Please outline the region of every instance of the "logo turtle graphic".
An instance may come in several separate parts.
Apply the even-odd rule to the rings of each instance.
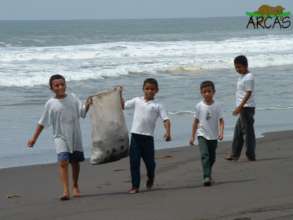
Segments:
[[[261,14],[259,15],[268,16],[278,16],[282,15],[283,12],[285,8],[279,5],[274,7],[273,7],[269,5],[263,5],[258,8],[258,11],[255,12]]]

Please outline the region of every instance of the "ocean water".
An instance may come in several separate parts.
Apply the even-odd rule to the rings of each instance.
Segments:
[[[164,104],[169,113],[173,127],[173,142],[165,143],[162,138],[163,132],[161,122],[157,123],[156,144],[157,149],[187,145],[190,135],[192,116],[195,104],[200,101],[199,86],[200,82],[209,79],[216,83],[216,99],[223,104],[225,113],[225,140],[231,139],[236,118],[230,115],[235,105],[234,97],[236,81],[238,76],[233,67],[233,58],[242,53],[248,57],[250,69],[256,76],[256,100],[257,104],[256,121],[256,133],[260,137],[264,132],[293,129],[293,96],[291,91],[293,79],[293,33],[292,28],[287,29],[261,30],[246,29],[248,18],[244,17],[229,18],[179,19],[119,20],[51,21],[0,21],[0,164],[0,168],[54,162],[56,158],[50,130],[44,131],[34,149],[27,149],[26,145],[42,112],[44,103],[52,94],[47,86],[50,75],[57,73],[63,74],[68,82],[68,92],[74,92],[82,99],[97,92],[118,85],[123,85],[125,99],[142,95],[142,81],[148,77],[154,77],[158,79],[161,88],[156,98]],[[88,157],[90,149],[90,123],[87,119],[81,121],[85,152]],[[128,126],[131,126],[132,112],[127,110],[125,114]]]

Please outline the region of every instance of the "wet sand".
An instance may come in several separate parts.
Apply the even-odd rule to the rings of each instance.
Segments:
[[[61,190],[61,186],[59,182],[56,164],[34,166],[4,169],[0,170],[0,220],[20,219],[25,220],[68,219],[72,220],[79,219],[100,219],[104,220],[113,219],[168,220],[172,219],[209,220],[220,219],[243,220],[266,219],[270,220],[277,219],[286,220],[293,219],[293,192],[292,188],[293,178],[293,131],[280,132],[265,134],[265,138],[257,139],[257,162],[248,162],[244,156],[237,162],[229,162],[224,160],[225,153],[230,150],[230,142],[224,142],[220,144],[217,153],[217,159],[214,169],[214,177],[217,183],[211,187],[202,187],[202,174],[198,147],[184,147],[157,151],[157,176],[154,191],[145,192],[145,176],[144,167],[142,163],[142,182],[141,193],[133,195],[126,193],[130,186],[128,158],[112,163],[92,167],[88,162],[84,162],[81,168],[80,185],[83,196],[79,198],[73,198],[69,201],[63,202],[58,200]]]

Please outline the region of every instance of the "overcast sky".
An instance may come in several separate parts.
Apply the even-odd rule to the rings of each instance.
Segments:
[[[0,20],[21,20],[34,19],[38,20],[49,19],[109,19],[132,18],[167,18],[190,17],[211,17],[234,16],[243,16],[246,11],[255,11],[261,4],[281,5],[293,13],[293,0],[278,0],[280,1],[270,0],[263,1],[257,0],[172,0],[0,0]]]

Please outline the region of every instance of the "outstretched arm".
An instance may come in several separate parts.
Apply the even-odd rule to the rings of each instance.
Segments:
[[[92,96],[88,97],[85,103],[85,108],[86,114],[88,112],[90,105],[94,104],[93,103]]]
[[[125,108],[125,102],[123,97],[121,95],[121,107],[123,111]]]
[[[191,138],[189,142],[190,145],[194,145],[195,137],[198,126],[199,121],[197,121],[199,120],[195,118],[193,121],[192,126],[192,131]]]
[[[31,139],[29,139],[27,143],[27,147],[31,147],[32,148],[36,142],[44,127],[43,125],[38,124],[33,135]]]
[[[165,132],[164,137],[166,141],[171,141],[171,124],[170,119],[166,119],[168,120],[164,120],[163,125],[164,123]]]
[[[123,87],[121,86],[118,87],[120,93],[121,107],[123,111],[125,108],[125,101],[123,97],[123,93],[122,95],[123,91]]]
[[[93,99],[92,101],[93,96],[89,96],[86,100],[84,104],[82,104],[82,102],[78,99],[79,112],[81,118],[85,118],[90,107],[93,103]]]

